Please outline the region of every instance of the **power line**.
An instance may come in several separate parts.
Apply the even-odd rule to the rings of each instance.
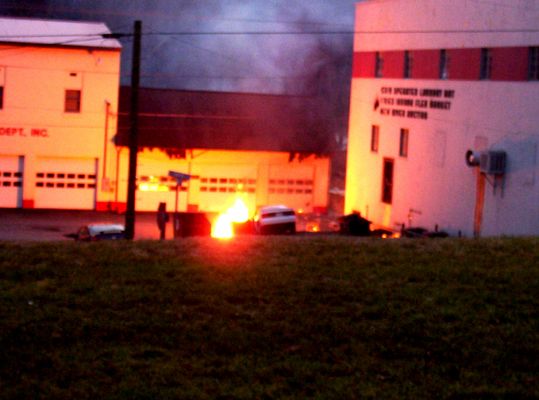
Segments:
[[[300,35],[298,36],[313,35],[346,35],[363,34],[363,35],[376,34],[469,34],[473,33],[478,34],[503,33],[534,33],[539,32],[539,28],[532,28],[528,29],[456,29],[434,30],[386,30],[368,31],[356,30],[350,31],[346,30],[338,31],[299,31],[295,30],[289,31],[189,31],[167,32],[145,32],[141,34],[144,36],[233,36],[238,35],[259,36]],[[63,37],[78,38],[90,38],[90,37],[110,39],[115,39],[134,36],[132,32],[114,32],[116,33],[90,34],[44,34],[22,35],[0,35],[0,40],[42,38],[59,38]]]

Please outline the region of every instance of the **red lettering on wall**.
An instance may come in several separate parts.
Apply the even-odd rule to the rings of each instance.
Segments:
[[[46,129],[32,129],[31,132],[31,136],[34,137],[47,137],[49,136]]]

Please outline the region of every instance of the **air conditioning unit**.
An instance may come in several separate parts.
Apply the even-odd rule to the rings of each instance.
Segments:
[[[506,151],[484,151],[486,152],[481,152],[479,166],[482,173],[493,175],[500,175],[505,173],[506,165]]]

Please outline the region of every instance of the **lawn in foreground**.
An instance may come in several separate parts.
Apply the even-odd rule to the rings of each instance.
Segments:
[[[223,242],[202,238],[160,242],[137,242],[18,244],[0,243],[0,386],[3,398],[78,399],[103,398],[111,399],[354,398],[539,398],[539,239],[463,239],[386,241],[343,237],[243,237]]]

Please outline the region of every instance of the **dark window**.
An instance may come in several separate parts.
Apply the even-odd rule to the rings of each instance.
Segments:
[[[449,62],[447,52],[445,49],[441,49],[443,50],[440,50],[440,62],[439,67],[440,65],[439,78],[442,79],[448,79],[449,76],[448,65]]]
[[[383,166],[382,198],[382,202],[388,204],[392,204],[393,175],[394,169],[394,161],[391,159],[384,159]]]
[[[2,86],[0,86],[0,109],[3,109],[3,103],[4,91],[4,87]]]
[[[379,126],[375,125],[372,125],[371,132],[371,151],[374,152],[378,152],[379,142]]]
[[[539,80],[539,47],[530,47],[529,50],[528,73],[528,79],[531,80]]]
[[[409,134],[409,130],[407,129],[402,129],[401,128],[400,133],[399,156],[403,157],[407,157],[408,155]]]
[[[383,75],[383,60],[381,55],[380,52],[376,52],[375,59],[375,77],[382,77]]]
[[[482,48],[481,51],[480,74],[480,79],[482,80],[486,80],[491,79],[492,65],[492,53],[490,49],[486,48]]]
[[[78,113],[80,113],[81,109],[81,91],[79,90],[66,90],[65,93],[65,112]]]
[[[405,51],[404,54],[404,73],[403,71],[404,78],[411,78],[412,76],[412,56],[410,52],[411,51]]]

